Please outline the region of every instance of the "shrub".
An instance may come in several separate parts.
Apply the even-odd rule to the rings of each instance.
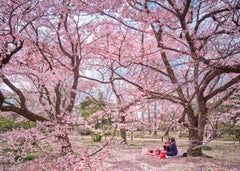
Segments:
[[[82,135],[90,135],[91,133],[91,131],[87,129],[77,129],[77,132]]]
[[[0,132],[4,132],[13,130],[16,126],[14,120],[4,117],[0,116]]]
[[[202,149],[205,150],[211,150],[213,149],[209,146],[202,146]]]
[[[0,132],[4,132],[11,131],[14,129],[21,128],[28,129],[34,127],[36,127],[36,123],[31,121],[30,122],[28,121],[23,121],[17,122],[12,119],[11,119],[4,117],[0,116]]]
[[[21,156],[17,154],[14,159],[16,160],[14,161],[16,161],[21,158]]]
[[[31,121],[30,122],[28,121],[22,121],[14,123],[16,124],[16,128],[20,128],[29,129],[35,127],[36,127],[36,123]]]
[[[23,160],[26,161],[34,160],[35,158],[35,156],[31,155],[26,156]]]
[[[100,142],[102,137],[102,135],[100,134],[92,133],[91,135],[93,142]]]
[[[28,161],[36,159],[34,158],[36,157],[32,155],[28,155],[24,158],[23,158],[19,155],[17,154],[14,159],[15,159],[15,161],[19,160],[20,159],[24,161]]]

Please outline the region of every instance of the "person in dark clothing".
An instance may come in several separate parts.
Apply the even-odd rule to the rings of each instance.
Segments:
[[[167,152],[167,156],[176,156],[178,153],[176,142],[174,138],[171,138],[170,142],[171,142],[169,146],[169,150]]]

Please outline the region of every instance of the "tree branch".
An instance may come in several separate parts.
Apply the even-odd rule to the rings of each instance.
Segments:
[[[238,88],[234,88],[231,90],[226,94],[219,100],[212,104],[208,106],[208,111],[210,112],[217,108],[219,106],[231,96],[237,89]]]
[[[211,98],[215,96],[219,93],[225,91],[225,90],[238,82],[240,82],[240,75],[236,77],[230,81],[226,83],[226,84],[215,90],[206,96],[205,99],[207,101],[211,99]]]

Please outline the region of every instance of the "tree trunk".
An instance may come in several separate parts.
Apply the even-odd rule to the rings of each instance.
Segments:
[[[164,136],[168,136],[169,134],[169,133],[171,126],[167,126],[165,130]]]
[[[196,125],[191,125],[191,127],[189,127],[189,146],[187,151],[190,156],[202,156],[202,147],[201,149],[202,142],[200,136],[198,136],[199,131],[198,130],[198,126]]]
[[[71,145],[71,141],[70,143],[69,138],[67,132],[63,132],[62,134],[58,136],[58,138],[61,144],[61,151],[63,155],[70,154],[68,153],[73,153],[72,147]]]
[[[204,130],[206,123],[206,115],[204,113],[200,113],[196,116],[188,119],[191,119],[189,120],[191,124],[189,128],[189,143],[188,154],[192,156],[201,156],[203,155],[202,150],[203,141],[204,135]]]
[[[121,127],[120,130],[120,134],[122,139],[121,144],[127,144],[127,139],[126,130],[125,126],[123,127]],[[121,124],[125,124],[125,116],[121,116],[120,118],[120,122]]]
[[[154,122],[154,128],[153,135],[156,136],[157,136],[157,124],[158,123]]]
[[[154,121],[155,119],[154,124],[154,130],[153,135],[156,136],[157,136],[157,129],[158,131],[157,125],[158,127],[157,122],[157,105],[155,101],[154,106]]]
[[[149,103],[147,107],[148,121],[149,133],[151,136],[152,130],[151,119],[150,108]]]
[[[142,116],[142,121],[144,124],[145,120],[144,112],[145,112],[142,108],[142,114],[141,112]],[[142,124],[142,134],[146,133],[145,132],[145,126],[146,125]]]

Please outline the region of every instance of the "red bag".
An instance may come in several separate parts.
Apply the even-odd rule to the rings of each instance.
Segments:
[[[165,159],[167,154],[167,152],[165,151],[161,151],[160,155],[160,159]]]

